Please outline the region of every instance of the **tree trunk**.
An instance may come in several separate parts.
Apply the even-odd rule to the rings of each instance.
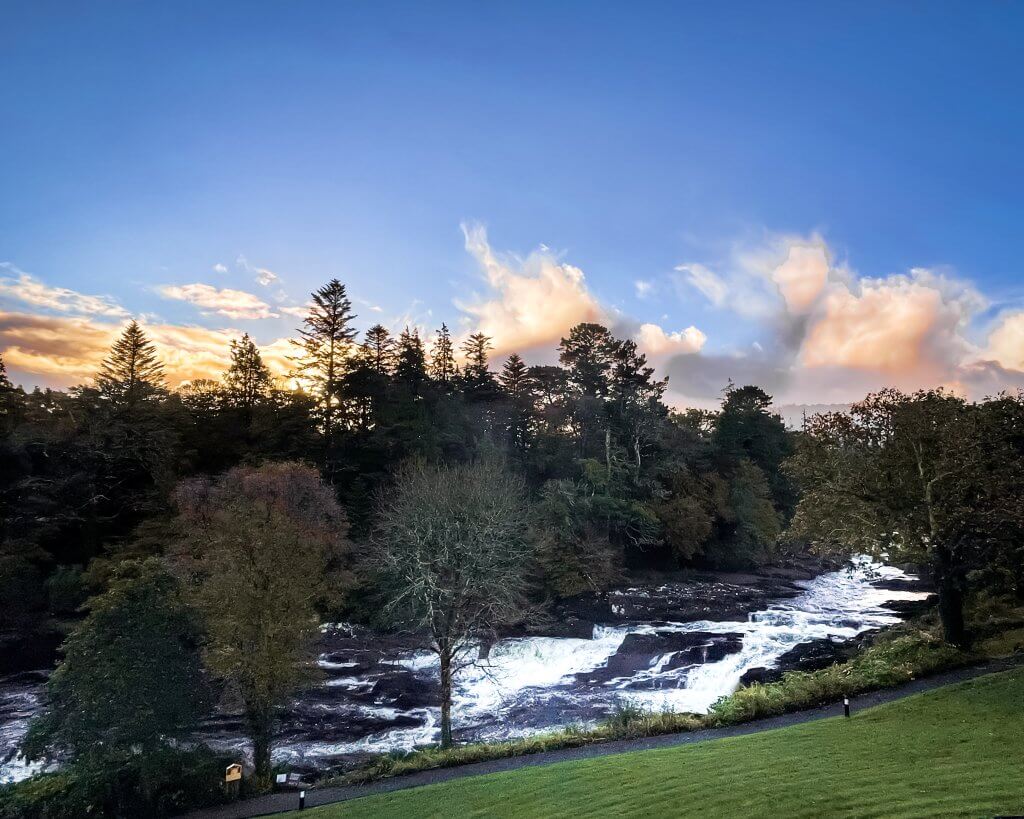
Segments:
[[[963,587],[960,575],[955,566],[952,555],[947,547],[942,546],[936,549],[936,582],[939,598],[939,615],[943,629],[944,639],[949,643],[960,648],[967,647],[968,641],[963,611],[964,601]]]
[[[255,772],[255,786],[258,791],[268,790],[272,783],[271,754],[271,732],[272,720],[269,714],[261,711],[251,712],[249,717]]]
[[[449,649],[445,648],[440,653],[441,701],[441,748],[451,748],[453,744],[452,736],[451,717],[452,683],[451,653]]]
[[[611,448],[611,432],[610,427],[606,427],[605,434],[605,453],[607,473],[609,481],[611,480],[612,471]]]

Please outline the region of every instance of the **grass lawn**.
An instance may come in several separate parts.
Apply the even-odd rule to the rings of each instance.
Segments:
[[[680,816],[882,816],[889,817],[1024,814],[1024,669],[989,676],[864,711],[847,720],[841,717],[748,736],[722,739],[693,746],[625,754],[471,778],[303,811],[303,819],[336,817],[601,816],[675,817]]]

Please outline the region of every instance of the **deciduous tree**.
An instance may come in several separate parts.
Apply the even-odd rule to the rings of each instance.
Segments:
[[[408,464],[397,473],[395,485],[380,494],[377,523],[372,534],[374,552],[388,596],[387,611],[399,622],[410,623],[427,630],[439,659],[441,687],[441,747],[452,745],[451,705],[453,676],[461,666],[472,661],[471,654],[475,641],[493,634],[495,627],[523,616],[527,574],[532,552],[525,533],[523,486],[497,463],[489,461],[465,465],[432,467],[420,463]]]
[[[181,561],[193,584],[195,602],[204,616],[206,639],[204,655],[210,670],[224,681],[241,702],[252,742],[258,784],[269,786],[272,733],[279,709],[296,690],[311,679],[314,642],[318,632],[317,604],[336,597],[339,590],[336,570],[347,546],[347,517],[315,470],[297,463],[276,463],[255,467],[237,467],[214,481],[194,480],[183,483],[177,491],[182,533]]]

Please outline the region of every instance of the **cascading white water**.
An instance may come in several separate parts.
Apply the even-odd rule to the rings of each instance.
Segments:
[[[894,624],[900,619],[883,606],[888,601],[921,599],[926,593],[882,590],[870,585],[871,579],[910,579],[904,572],[859,557],[847,569],[825,574],[803,584],[803,593],[751,614],[746,621],[698,621],[682,623],[643,623],[620,626],[595,626],[591,639],[543,637],[506,639],[493,645],[487,658],[462,669],[455,681],[454,712],[459,727],[480,739],[500,739],[540,732],[565,724],[593,721],[594,711],[607,712],[618,703],[628,702],[648,710],[705,712],[717,699],[734,691],[747,669],[774,666],[787,651],[802,643],[823,639],[849,639],[866,630]],[[713,662],[673,666],[674,651],[654,657],[648,668],[597,684],[581,683],[581,677],[606,666],[630,634],[690,633],[741,634],[741,649]],[[439,729],[433,719],[419,730],[406,728],[387,731],[359,741],[330,746],[335,755],[372,747],[377,750],[406,750],[438,739]],[[429,652],[417,652],[393,659],[394,664],[420,674],[437,676],[437,658]],[[537,722],[538,711],[548,717]]]
[[[594,627],[591,639],[544,637],[508,639],[494,644],[487,659],[466,667],[456,677],[454,703],[456,726],[463,737],[492,740],[525,735],[572,723],[592,723],[624,701],[649,710],[706,711],[718,698],[735,690],[747,669],[774,666],[785,653],[797,645],[819,639],[848,639],[865,630],[893,624],[900,619],[884,607],[887,601],[922,598],[923,593],[880,590],[869,584],[873,578],[908,578],[903,572],[861,558],[842,571],[825,574],[805,583],[801,594],[751,614],[746,621],[656,622]],[[344,742],[302,737],[300,731],[276,745],[275,760],[314,767],[321,761],[346,755],[405,750],[436,741],[440,735],[437,709],[415,704],[402,709],[374,694],[374,683],[383,676],[410,675],[428,688],[436,686],[437,660],[429,651],[385,656],[373,676],[361,676],[356,662],[322,658],[320,665],[331,677],[325,685],[333,697],[315,706],[327,724],[341,725],[368,719],[391,728],[347,735]],[[641,666],[611,664],[629,635],[652,635],[649,654],[629,657]],[[24,732],[28,713],[21,711],[17,723],[0,724],[0,736],[10,748]],[[0,781],[21,778],[32,772],[18,759],[0,760]],[[730,640],[730,651],[708,663],[702,635]],[[247,744],[237,733],[203,737],[217,747],[243,750]],[[694,634],[694,646],[657,653],[659,642],[671,647],[671,636]],[[663,587],[646,590],[652,598],[665,593]],[[18,695],[38,697],[38,689]]]

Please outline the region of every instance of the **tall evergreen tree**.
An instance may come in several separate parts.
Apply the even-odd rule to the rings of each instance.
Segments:
[[[512,450],[522,453],[527,449],[535,412],[533,386],[529,370],[520,356],[513,352],[506,361],[499,377],[499,381],[508,401],[507,435],[509,444]]]
[[[21,403],[22,393],[20,389],[14,387],[7,374],[6,367],[2,357],[0,357],[0,431],[5,432],[16,422],[17,411]]]
[[[247,333],[239,340],[232,340],[230,349],[231,363],[224,378],[228,401],[232,406],[249,411],[259,402],[269,395],[272,385],[272,379],[269,369],[264,363],[258,348]]]
[[[95,380],[100,394],[119,407],[131,408],[141,401],[163,392],[164,384],[163,367],[159,360],[154,346],[134,319],[113,345],[109,356],[103,363]]]
[[[356,334],[352,322],[355,317],[344,285],[337,279],[332,279],[329,283],[311,294],[313,304],[299,331],[300,339],[292,341],[302,350],[296,358],[297,367],[295,373],[310,383],[312,392],[318,401],[321,426],[328,454],[331,448],[336,422],[336,407],[340,385]]]
[[[426,358],[422,341],[417,330],[406,327],[401,334],[399,340],[395,376],[396,380],[408,387],[414,394],[418,394],[420,387],[427,378]]]
[[[457,373],[457,367],[454,356],[454,348],[450,333],[447,325],[443,323],[434,342],[431,353],[430,374],[434,380],[441,384],[447,385],[453,382]]]
[[[381,375],[390,375],[395,365],[395,342],[387,328],[380,324],[376,324],[367,330],[363,347],[363,358],[370,369]]]
[[[492,400],[497,397],[497,391],[495,378],[488,365],[489,353],[493,347],[491,338],[480,332],[470,335],[463,343],[461,348],[466,356],[466,362],[463,372],[462,379],[465,391],[468,396],[476,400]]]
[[[1,355],[0,358],[0,391],[13,389],[13,386],[7,375],[6,365]]]
[[[582,323],[571,328],[569,336],[561,340],[559,351],[559,361],[566,368],[569,384],[583,397],[600,397],[606,395],[608,388],[608,373],[612,366],[612,358],[616,345],[616,341],[607,328],[595,323]]]

